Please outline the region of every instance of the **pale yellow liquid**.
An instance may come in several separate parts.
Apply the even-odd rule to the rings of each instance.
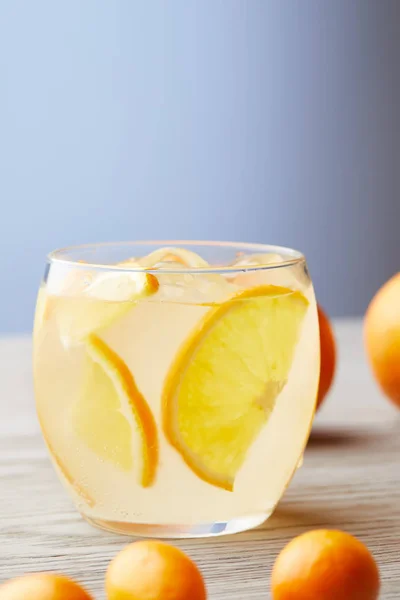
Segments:
[[[273,511],[301,460],[313,417],[319,377],[319,329],[313,287],[298,266],[252,275],[248,285],[269,283],[289,286],[302,292],[309,301],[287,383],[278,397],[271,416],[247,454],[246,459],[236,478],[233,491],[227,491],[202,480],[189,468],[180,455],[166,440],[161,425],[161,395],[164,381],[172,362],[181,346],[201,318],[210,310],[210,306],[201,304],[198,292],[169,300],[168,295],[151,297],[132,304],[131,309],[99,335],[126,363],[134,376],[137,385],[153,412],[159,432],[160,457],[156,480],[151,487],[142,488],[132,473],[120,470],[113,463],[98,457],[77,435],[74,423],[74,411],[81,393],[85,350],[84,344],[67,347],[61,338],[56,318],[52,315],[41,323],[36,323],[34,361],[36,402],[39,418],[55,467],[81,513],[93,522],[118,531],[149,534],[154,530],[157,535],[198,535],[222,532],[224,527],[212,529],[212,524],[232,524],[225,527],[226,532],[240,530],[263,522]],[[64,312],[81,300],[76,297],[50,297],[45,288],[40,292],[56,304],[62,301]],[[245,276],[241,284],[247,284]]]

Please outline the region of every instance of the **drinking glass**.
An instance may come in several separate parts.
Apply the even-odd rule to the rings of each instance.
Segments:
[[[302,459],[314,414],[320,369],[319,334],[316,302],[304,255],[294,250],[268,245],[215,242],[188,242],[166,241],[82,245],[56,250],[48,256],[44,278],[39,290],[34,327],[34,374],[37,411],[43,435],[55,469],[82,516],[94,525],[119,533],[161,537],[195,537],[237,532],[257,526],[271,515]]]

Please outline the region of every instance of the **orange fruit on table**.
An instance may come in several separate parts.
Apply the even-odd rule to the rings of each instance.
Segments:
[[[349,534],[341,531],[331,530],[314,530],[301,535],[293,539],[281,552],[277,559],[273,568],[271,583],[272,596],[273,600],[374,600],[378,598],[380,585],[378,568],[371,554],[364,544]]]
[[[177,548],[168,544],[154,540],[142,540],[126,546],[111,562],[106,573],[106,590],[108,600],[205,600],[207,596],[204,581],[198,568],[190,558]]]
[[[332,326],[331,323],[323,309],[318,304],[318,313],[320,333],[321,362],[319,387],[317,401],[317,409],[318,409],[329,390],[333,382],[336,365],[336,344]]]
[[[400,408],[400,272],[387,282],[377,293],[370,304],[365,317],[364,327],[366,350],[374,375],[384,393]]]
[[[46,573],[36,573],[13,579],[0,586],[0,600],[92,600],[92,598],[83,588],[73,581],[65,577],[58,575]]]

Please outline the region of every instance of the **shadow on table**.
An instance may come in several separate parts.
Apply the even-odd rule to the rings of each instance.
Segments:
[[[265,523],[252,530],[231,536],[227,536],[227,540],[231,539],[245,541],[246,539],[257,540],[272,540],[277,537],[280,539],[290,538],[300,534],[310,529],[327,528],[339,528],[342,524],[341,516],[336,511],[336,515],[329,510],[324,510],[314,504],[309,504],[299,507],[292,504],[283,502],[279,505],[275,511]]]
[[[384,439],[393,432],[393,427],[378,430],[374,429],[361,429],[359,430],[353,429],[325,427],[317,426],[312,431],[307,446],[307,450],[324,448],[345,447],[360,447],[371,444],[371,442],[378,442]]]
[[[270,518],[259,528],[266,530],[291,528],[294,527],[332,527],[338,523],[338,515],[333,515],[331,511],[322,509],[312,504],[309,504],[299,507],[289,504],[281,503]]]

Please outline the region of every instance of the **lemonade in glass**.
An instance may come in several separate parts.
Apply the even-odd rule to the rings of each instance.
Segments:
[[[85,245],[58,250],[49,255],[45,275],[38,296],[34,329],[34,374],[37,411],[45,442],[55,468],[81,514],[92,524],[121,533],[161,537],[207,536],[241,531],[261,524],[272,513],[300,462],[313,420],[320,369],[318,318],[314,293],[304,257],[298,251],[265,245],[200,242],[147,242]]]

